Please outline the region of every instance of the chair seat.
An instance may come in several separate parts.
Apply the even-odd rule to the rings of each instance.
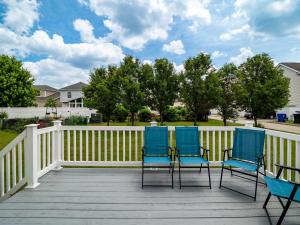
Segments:
[[[144,156],[144,163],[159,164],[170,164],[172,162],[169,156],[161,156],[163,157],[155,156],[156,157],[152,156]]]
[[[278,179],[265,176],[264,179],[271,194],[277,196],[285,198],[289,198],[290,195],[295,185],[287,181],[285,181]],[[300,187],[298,187],[298,189],[294,198],[294,201],[296,201],[300,202]]]
[[[208,160],[204,159],[205,158],[198,156],[200,157],[190,157],[186,156],[184,157],[180,157],[180,163],[183,164],[193,165],[208,164]]]
[[[224,166],[231,166],[241,168],[251,172],[253,172],[257,170],[257,165],[254,164],[241,161],[232,159],[228,160],[227,160],[223,162]]]

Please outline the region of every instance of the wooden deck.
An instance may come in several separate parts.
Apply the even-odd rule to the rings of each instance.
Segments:
[[[178,186],[178,173],[175,171],[175,188],[161,187],[147,187],[141,190],[141,169],[123,169],[115,168],[111,169],[81,168],[65,168],[56,172],[50,172],[40,179],[40,186],[33,190],[23,190],[0,204],[0,224],[6,225],[13,224],[51,224],[55,225],[102,224],[108,225],[117,224],[127,225],[134,224],[191,225],[195,224],[200,225],[225,225],[240,224],[245,225],[270,224],[262,207],[267,194],[266,187],[259,185],[259,194],[256,202],[249,198],[227,190],[218,188],[220,169],[212,169],[212,190],[205,188],[184,188],[180,190]],[[227,171],[224,177],[224,185],[232,185],[242,191],[253,190],[253,183],[234,177],[230,179]],[[166,171],[152,171],[146,174],[145,183],[159,183],[169,184],[170,177]],[[290,225],[300,224],[300,205],[294,204],[287,214],[283,224]],[[184,182],[207,182],[207,174],[205,170],[201,174],[187,171],[183,175]],[[276,222],[282,210],[280,205],[274,197],[269,204],[272,220]]]

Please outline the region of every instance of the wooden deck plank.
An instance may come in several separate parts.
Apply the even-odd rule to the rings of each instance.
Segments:
[[[61,171],[48,173],[40,179],[41,185],[33,190],[23,190],[7,200],[0,204],[0,224],[61,224],[65,225],[70,224],[74,225],[81,224],[121,224],[125,225],[146,224],[172,224],[176,223],[197,225],[208,224],[241,224],[245,225],[268,224],[268,220],[264,211],[261,207],[267,195],[267,191],[264,185],[259,185],[258,198],[256,202],[249,198],[225,189],[218,189],[219,175],[219,169],[212,169],[212,189],[204,188],[178,188],[178,174],[175,172],[175,188],[163,187],[149,187],[141,190],[141,178],[140,169],[127,169],[115,168],[111,169],[89,168],[66,168]],[[253,191],[253,183],[236,178],[226,174],[224,178],[224,184],[230,185],[242,191]],[[164,184],[169,184],[170,177],[167,171],[150,171],[146,178],[146,182]],[[300,218],[299,204],[293,204],[286,217],[284,224],[290,225],[299,224]],[[196,172],[192,173],[188,171],[183,176],[185,182],[207,183],[207,174],[205,170],[200,174]],[[272,199],[269,205],[272,220],[276,221],[282,210],[276,199]]]

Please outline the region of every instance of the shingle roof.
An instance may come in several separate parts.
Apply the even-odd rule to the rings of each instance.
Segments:
[[[64,90],[62,91],[75,90],[82,90],[83,86],[84,87],[88,85],[82,82],[77,82],[79,83],[76,83],[72,85],[70,85],[60,89],[61,91]]]
[[[300,63],[298,62],[281,62],[283,63],[278,63],[280,64],[290,68],[299,72],[300,74]]]
[[[42,91],[54,91],[54,92],[58,90],[50,86],[46,85],[34,85],[35,88]]]

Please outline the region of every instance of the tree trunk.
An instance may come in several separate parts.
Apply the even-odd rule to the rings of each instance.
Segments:
[[[131,113],[131,118],[132,126],[134,126],[134,114],[136,113],[132,112]]]
[[[257,116],[254,116],[253,114],[254,121],[254,125],[256,128],[258,124],[257,121]]]
[[[107,116],[107,126],[109,126],[110,118],[110,116]]]
[[[164,113],[160,112],[160,121],[161,127],[163,124],[163,114]]]
[[[227,120],[224,116],[223,119],[224,126],[227,126]]]

